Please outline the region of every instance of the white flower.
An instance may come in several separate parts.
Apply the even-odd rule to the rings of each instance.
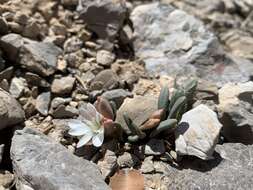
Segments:
[[[68,124],[70,128],[69,133],[69,134],[73,136],[77,136],[79,139],[79,141],[77,145],[77,148],[81,147],[88,143],[91,139],[93,145],[97,147],[101,146],[104,140],[104,128],[103,124],[105,119],[96,109],[92,104],[88,103],[87,105],[87,109],[83,111],[82,116],[83,116],[82,120],[75,119],[71,120]]]

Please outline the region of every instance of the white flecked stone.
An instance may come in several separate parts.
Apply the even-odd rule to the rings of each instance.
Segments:
[[[183,115],[179,125],[175,133],[176,135],[176,150],[179,155],[190,155],[198,157],[204,160],[212,159],[212,155],[215,147],[218,141],[219,134],[222,126],[217,117],[216,113],[206,106],[202,104],[187,112]]]

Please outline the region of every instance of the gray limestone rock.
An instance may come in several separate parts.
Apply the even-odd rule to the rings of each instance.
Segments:
[[[146,157],[142,163],[142,164],[140,169],[142,173],[150,173],[154,172],[155,168],[154,169],[153,157],[151,156],[147,157]]]
[[[7,127],[20,123],[24,121],[25,115],[23,110],[18,102],[7,92],[1,89],[0,90],[0,130]]]
[[[233,61],[230,57],[226,55],[214,34],[207,30],[202,22],[197,19],[193,16],[189,15],[185,12],[175,8],[170,5],[156,2],[144,5],[137,6],[133,11],[131,15],[135,31],[134,34],[135,38],[134,45],[136,56],[141,58],[144,62],[147,70],[152,73],[156,73],[174,75],[195,76],[212,81],[218,84],[219,86],[230,81],[247,81],[253,73],[241,71],[242,66]]]
[[[123,153],[123,154],[118,157],[117,161],[119,166],[122,168],[126,167],[131,168],[139,164],[140,162],[140,161],[137,156],[136,156],[133,154],[126,152]]]
[[[11,95],[15,98],[17,98],[21,97],[24,91],[26,86],[27,86],[26,80],[24,78],[18,77],[20,78],[15,77],[11,80],[10,87],[9,91]]]
[[[163,174],[163,177],[161,182],[163,187],[166,189],[175,190],[179,189],[184,190],[194,190],[198,189],[213,190],[249,190],[253,189],[253,167],[252,162],[253,146],[248,146],[241,144],[228,143],[221,145],[217,145],[215,150],[217,151],[214,160],[205,161],[197,159],[184,159],[180,165],[179,169],[172,167],[166,164],[164,164],[163,168],[160,168]]]
[[[116,152],[110,151],[112,150],[107,149],[103,158],[98,161],[98,166],[102,174],[102,175],[104,178],[105,179],[109,177],[114,173],[118,166],[117,161],[117,157],[115,153]],[[90,150],[89,152],[91,152]]]
[[[104,89],[109,90],[120,87],[119,86],[119,80],[120,80],[116,73],[114,72],[110,69],[106,69],[98,73],[94,79],[90,82],[90,87],[92,91],[96,90],[100,90]]]
[[[118,32],[122,27],[124,22],[127,17],[127,8],[125,2],[122,0],[112,1],[114,0],[79,0],[79,3],[77,9],[80,14],[80,17],[83,18],[89,29],[96,33],[100,38],[108,39],[110,40],[114,39]]]
[[[27,38],[23,38],[23,37],[17,34],[12,33],[4,36],[0,38],[0,45],[6,54],[9,60],[14,61],[18,63],[29,71],[37,73],[43,76],[48,76],[52,74],[56,71],[57,65],[57,57],[62,53],[61,49],[51,43],[47,43],[34,41]]]
[[[220,131],[222,126],[219,121],[216,113],[206,106],[202,104],[183,114],[182,118],[175,132],[176,140],[175,142],[176,146],[176,150],[179,155],[190,155],[198,157],[205,160],[214,158],[212,156],[216,145],[218,141]]]
[[[75,78],[70,76],[66,76],[68,77],[63,77],[58,79],[58,78],[53,80],[51,87],[51,89],[52,93],[59,94],[67,94],[71,92],[74,86],[75,82]]]
[[[97,63],[102,65],[105,66],[109,66],[114,62],[115,58],[116,57],[114,53],[104,50],[101,50],[97,52],[96,59]]]
[[[38,96],[36,100],[36,104],[35,106],[38,112],[45,116],[48,114],[49,107],[51,99],[51,93],[49,92],[44,92],[42,93]]]
[[[218,110],[220,115],[221,121],[224,126],[222,132],[225,137],[230,141],[235,142],[240,142],[248,144],[248,143],[253,144],[253,82],[248,82],[246,83],[239,83],[235,84],[233,83],[229,83],[223,86],[219,91],[219,101]]]
[[[16,185],[18,190],[19,188],[25,185],[37,190],[77,190],[105,190],[109,188],[103,180],[99,171],[95,165],[88,161],[75,156],[61,145],[53,141],[46,136],[30,128],[25,128],[25,129],[16,131],[12,140],[11,151],[11,157],[14,171],[17,181]]]

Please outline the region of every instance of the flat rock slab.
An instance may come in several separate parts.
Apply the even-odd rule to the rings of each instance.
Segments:
[[[61,145],[51,140],[46,136],[30,128],[25,128],[25,129],[16,131],[12,140],[11,151],[11,156],[13,167],[17,180],[17,189],[22,189],[22,187],[27,185],[36,190],[101,190],[110,189],[103,180],[99,171],[95,165],[88,161],[77,157]]]
[[[0,130],[7,127],[23,122],[25,117],[25,114],[21,106],[16,100],[16,99],[12,97],[9,93],[5,91],[0,88],[0,126]]]
[[[249,80],[250,74],[249,70],[245,72],[241,70],[241,66],[235,62],[226,55],[214,34],[207,30],[201,21],[183,11],[176,9],[170,5],[157,2],[138,6],[132,11],[131,18],[135,30],[134,34],[135,38],[134,45],[136,56],[142,59],[145,63],[146,68],[149,73],[154,73],[184,76],[188,76],[192,75],[209,80],[221,85],[229,81],[245,81]]]
[[[162,182],[167,189],[174,190],[178,189],[183,190],[191,190],[195,189],[202,190],[233,190],[237,189],[244,190],[249,190],[253,189],[253,163],[252,165],[253,145],[248,146],[241,144],[228,143],[221,145],[217,145],[216,149],[217,153],[214,160],[206,161],[202,161],[197,159],[193,160],[184,160],[180,165],[182,166],[181,171],[168,165],[164,167],[163,171],[166,177],[164,178]]]

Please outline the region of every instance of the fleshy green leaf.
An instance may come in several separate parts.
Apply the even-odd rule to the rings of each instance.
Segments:
[[[191,80],[185,84],[183,88],[184,88],[185,96],[186,96],[188,100],[192,100],[198,84],[198,81],[196,79],[192,79],[194,80]]]
[[[161,122],[158,126],[150,135],[151,138],[159,134],[163,131],[171,129],[169,130],[173,130],[177,124],[177,120],[175,119],[168,119],[166,120]]]
[[[169,88],[167,86],[163,86],[165,87],[162,87],[159,97],[158,102],[158,109],[168,109],[169,103]]]
[[[141,139],[145,138],[146,134],[141,131],[133,122],[131,118],[126,114],[123,114],[123,117],[129,129],[132,133],[134,135],[138,135],[140,139]]]
[[[180,97],[177,99],[175,103],[171,109],[169,113],[168,119],[177,118],[178,116],[178,112],[179,114],[182,110],[182,108],[185,108],[186,102],[186,98],[187,97],[183,96],[181,97]]]
[[[184,91],[180,89],[177,89],[177,91],[176,89],[172,95],[169,106],[169,112],[171,110],[178,98],[179,98],[183,96],[184,96]]]

